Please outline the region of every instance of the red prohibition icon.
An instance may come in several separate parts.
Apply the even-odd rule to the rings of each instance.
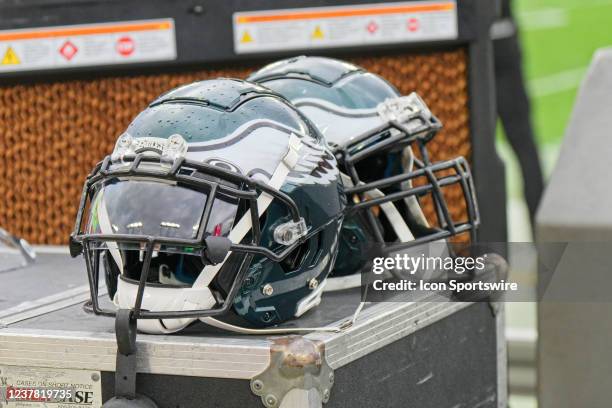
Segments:
[[[371,21],[366,27],[366,30],[371,34],[375,34],[378,29],[379,28],[375,21]]]
[[[416,18],[410,18],[409,20],[408,18],[407,27],[408,31],[413,32],[415,32],[419,30],[420,26],[419,20]]]
[[[131,55],[134,51],[135,47],[134,42],[130,37],[126,36],[120,38],[117,42],[116,48],[118,53],[121,55],[126,57]]]

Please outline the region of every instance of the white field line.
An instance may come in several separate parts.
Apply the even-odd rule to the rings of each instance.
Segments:
[[[580,0],[576,2],[569,8],[575,9],[579,9],[578,8],[582,9],[590,7],[596,7],[612,5],[612,0]]]
[[[577,88],[580,84],[588,68],[586,67],[582,67],[580,68],[572,69],[556,73],[542,77],[529,80],[528,87],[530,92],[530,96],[534,98],[547,96]]]
[[[535,12],[545,10],[561,8],[565,9],[569,11],[578,10],[578,9],[583,10],[586,8],[592,8],[603,7],[607,6],[612,5],[612,0],[565,0],[563,1],[557,1],[558,5],[548,6],[544,5],[541,7],[526,7],[521,4],[514,8],[519,13],[524,12],[528,13],[531,12]],[[526,3],[531,2],[531,0],[524,0],[519,3]]]
[[[569,25],[570,13],[576,10],[584,10],[588,8],[606,7],[612,5],[612,0],[580,0],[579,2],[561,7],[553,7],[538,9],[534,9],[526,11],[518,11],[516,16],[519,24],[520,29],[525,31],[547,29],[563,27]]]
[[[548,8],[544,9],[531,11],[519,12],[517,16],[519,26],[521,30],[529,31],[564,27],[569,24],[569,10],[566,8]]]

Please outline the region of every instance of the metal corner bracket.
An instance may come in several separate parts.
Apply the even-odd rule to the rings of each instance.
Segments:
[[[319,407],[328,402],[334,381],[334,372],[325,359],[325,343],[309,340],[301,336],[294,335],[275,338],[270,348],[270,365],[262,372],[252,378],[250,384],[251,390],[255,395],[260,396],[263,404],[267,408],[283,408],[287,407],[304,408]]]

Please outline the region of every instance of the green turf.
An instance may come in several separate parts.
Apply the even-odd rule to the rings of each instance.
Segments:
[[[559,92],[554,89],[555,80],[544,95],[537,95],[534,89],[541,80],[565,72],[588,67],[595,51],[600,47],[612,46],[612,0],[516,0],[514,7],[519,22],[524,55],[524,67],[532,95],[533,112],[538,141],[547,144],[555,144],[560,142],[572,110],[580,78],[565,84],[559,81]],[[552,26],[542,27],[552,20]]]
[[[542,97],[532,98],[532,107],[534,126],[537,139],[539,144],[557,144],[561,141],[571,114],[577,91],[577,89],[558,93]]]

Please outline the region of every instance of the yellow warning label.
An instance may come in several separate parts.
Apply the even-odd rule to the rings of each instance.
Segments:
[[[318,25],[317,25],[314,30],[311,36],[314,39],[322,39],[324,38],[324,34],[320,26]]]
[[[5,53],[0,65],[16,65],[21,63],[20,60],[15,52],[12,47],[9,46],[6,52]]]
[[[244,32],[241,39],[241,43],[248,43],[253,42],[253,39],[249,32],[250,31],[244,31]]]

